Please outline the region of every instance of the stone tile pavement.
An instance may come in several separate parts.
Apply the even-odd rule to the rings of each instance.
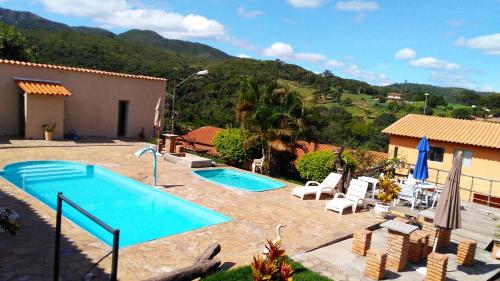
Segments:
[[[159,184],[163,186],[161,190],[221,213],[233,219],[229,222],[120,249],[119,280],[141,280],[168,271],[190,265],[194,258],[213,242],[221,243],[222,251],[218,256],[227,267],[244,265],[250,263],[252,256],[261,252],[266,238],[274,238],[276,224],[287,224],[282,233],[283,244],[289,255],[294,256],[352,232],[355,228],[364,228],[381,221],[370,212],[340,215],[323,210],[327,200],[301,200],[290,195],[293,185],[289,184],[283,189],[254,193],[226,188],[205,181],[193,175],[192,170],[184,166],[162,161],[158,161]],[[0,205],[12,208],[20,214],[21,229],[16,237],[0,233],[0,280],[52,280],[55,211],[0,178]],[[148,184],[151,182],[152,164],[151,156],[137,158],[132,154],[145,144],[131,142],[105,145],[88,143],[66,145],[44,146],[4,144],[0,149],[0,167],[13,162],[42,159],[67,160],[95,164]],[[109,247],[69,221],[63,221],[62,280],[80,280],[87,269],[109,251]],[[93,272],[94,280],[105,279],[110,271],[110,258],[103,261]],[[339,275],[335,280],[342,280]]]
[[[372,280],[363,276],[363,272],[365,264],[366,258],[355,254],[351,251],[352,243],[352,239],[347,239],[340,242],[307,253],[294,256],[295,260],[301,260],[305,266],[326,276],[334,276],[334,281],[343,280]],[[481,249],[476,249],[475,263],[473,267],[457,266],[456,261],[456,241],[452,241],[452,244],[446,248],[440,248],[437,252],[449,255],[449,260],[447,272],[447,280],[470,281],[487,280],[500,271],[500,261],[491,259],[491,252],[485,251]],[[405,268],[402,272],[398,272],[386,271],[386,275],[384,280],[395,280],[404,281],[423,280],[425,276],[421,270],[427,266],[424,260],[418,263],[412,263],[408,262]],[[377,249],[384,249],[387,237],[387,230],[383,228],[373,231],[371,247]]]

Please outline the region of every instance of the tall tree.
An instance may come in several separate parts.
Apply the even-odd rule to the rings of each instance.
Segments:
[[[264,86],[259,86],[254,79],[245,79],[240,83],[239,98],[236,111],[237,118],[243,129],[249,133],[248,141],[255,140],[260,141],[267,160],[267,169],[271,174],[279,170],[277,158],[280,154],[294,151],[296,144],[297,137],[303,132],[303,112],[304,104],[300,95],[294,91],[288,91],[284,88],[280,87],[276,81]]]
[[[12,26],[7,25],[4,23],[0,22],[0,58],[5,59],[27,61],[33,61],[34,57],[32,50],[26,47],[26,39]]]

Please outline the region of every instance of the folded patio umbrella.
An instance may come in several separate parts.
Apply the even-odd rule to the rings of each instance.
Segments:
[[[452,230],[461,228],[461,214],[460,191],[459,185],[460,185],[461,170],[462,164],[462,152],[459,151],[453,162],[437,204],[434,217],[434,225],[438,228]],[[436,237],[434,247],[434,251],[435,251],[438,239]]]
[[[424,135],[416,147],[419,152],[418,155],[417,161],[415,165],[415,168],[413,172],[413,176],[416,180],[420,180],[425,181],[428,177],[428,165],[427,163],[428,153],[430,150],[429,144],[425,136]]]
[[[160,97],[157,102],[155,109],[154,126],[154,127],[159,129],[161,126],[162,119],[161,112],[161,97]]]
[[[154,122],[153,127],[154,125],[154,131],[156,131],[156,136],[159,140],[162,129],[161,128],[162,123],[161,108],[161,97],[160,97],[157,102],[155,109],[155,115]],[[157,143],[156,150],[159,151],[160,149],[159,145],[159,141],[157,141]]]

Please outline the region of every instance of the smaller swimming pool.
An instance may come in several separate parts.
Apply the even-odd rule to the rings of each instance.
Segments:
[[[284,187],[285,185],[282,183],[265,177],[243,172],[238,171],[230,169],[208,169],[206,170],[197,170],[193,171],[194,174],[199,176],[206,180],[216,184],[231,188],[239,189],[252,192],[256,192],[270,190]]]

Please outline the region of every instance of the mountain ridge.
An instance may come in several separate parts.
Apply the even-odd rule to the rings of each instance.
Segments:
[[[179,65],[190,66],[202,64],[204,60],[211,61],[242,61],[240,59],[208,45],[200,43],[166,38],[151,30],[145,30],[133,29],[117,34],[102,28],[82,26],[72,26],[46,19],[29,11],[16,11],[0,7],[0,21],[15,26],[23,31],[34,45],[44,45],[38,47],[62,47],[73,44],[66,42],[45,42],[41,44],[37,41],[48,41],[31,31],[42,31],[58,40],[88,36],[89,40],[97,41],[102,38],[104,42],[112,45],[115,50],[123,49],[120,44],[126,45],[125,49],[133,49],[140,53],[142,48],[146,48],[151,52],[162,50],[169,54],[168,58],[178,60],[172,57],[176,54],[182,55],[179,59],[185,60]],[[360,88],[369,86],[386,92],[395,91],[413,93],[424,91],[446,97],[461,91],[470,91],[482,95],[489,93],[455,87],[448,87],[419,83],[396,83],[385,86],[374,86],[362,81],[336,76],[339,83],[356,85]],[[131,71],[135,73],[145,68],[137,64],[134,69],[126,68],[127,61],[123,61],[118,64],[109,65],[97,63],[90,63],[82,59],[62,60],[53,55],[46,57],[42,55],[42,60],[47,63],[67,63],[71,60],[72,66],[93,67],[101,67],[111,71]],[[92,48],[98,48],[99,42],[94,42]],[[102,60],[107,61],[111,59],[100,56]],[[302,69],[302,67],[291,64],[285,64]],[[115,56],[112,52],[108,53],[111,58]],[[152,70],[144,74],[151,75]],[[259,60],[253,60],[257,62],[266,62]],[[74,54],[73,50],[66,51]],[[58,32],[60,36],[53,36]],[[133,53],[132,58],[138,55]]]

